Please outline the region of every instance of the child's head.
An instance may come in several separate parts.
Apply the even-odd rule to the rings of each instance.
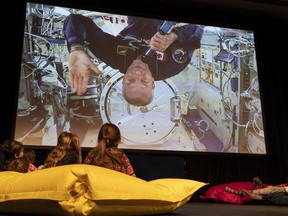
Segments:
[[[5,156],[5,159],[8,160],[14,158],[22,158],[24,155],[24,147],[23,143],[20,142],[15,140],[10,140],[6,139],[2,144],[2,149]]]
[[[24,152],[24,157],[26,157],[30,163],[34,164],[35,163],[36,155],[36,154],[35,150],[31,149],[25,149]]]
[[[57,143],[57,147],[59,147],[65,150],[69,150],[71,149],[78,150],[80,147],[80,141],[78,135],[74,133],[66,131],[64,131],[59,134]]]
[[[27,173],[29,169],[29,162],[26,157],[22,157],[20,158],[12,158],[6,161],[5,168],[6,171],[12,171],[24,173]]]
[[[49,153],[44,162],[43,166],[40,167],[42,168],[46,168],[53,167],[57,166],[57,163],[62,160],[63,157],[68,153],[67,157],[69,157],[69,152],[74,150],[77,154],[77,162],[72,162],[74,163],[78,163],[78,164],[82,163],[82,155],[80,141],[78,135],[72,132],[66,131],[64,131],[59,134],[57,142],[57,146]]]
[[[98,136],[98,145],[102,143],[107,147],[105,148],[114,147],[118,147],[118,145],[121,141],[121,134],[120,130],[115,124],[111,123],[104,123],[100,129]]]

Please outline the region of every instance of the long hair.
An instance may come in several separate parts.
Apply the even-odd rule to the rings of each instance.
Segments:
[[[36,153],[34,149],[25,149],[24,152],[24,157],[26,157],[30,163],[34,164],[36,159]]]
[[[26,173],[29,172],[29,162],[27,158],[25,157],[21,157],[23,158],[12,158],[6,161],[5,168],[3,168],[7,171],[13,171],[22,173]]]
[[[19,142],[19,141],[7,139],[2,144],[2,150],[5,156],[5,160],[10,160],[8,159],[16,158],[19,154],[20,156],[21,151],[23,151],[24,147],[23,143]]]
[[[98,143],[94,150],[95,156],[93,162],[93,164],[98,165],[103,165],[104,161],[105,155],[107,155],[115,162],[119,164],[121,163],[121,162],[120,158],[116,155],[110,154],[109,149],[113,148],[114,149],[118,149],[118,146],[121,141],[121,134],[120,129],[114,124],[110,123],[106,123],[104,124],[103,124],[99,132],[98,137]],[[120,149],[119,152],[121,152]]]
[[[44,162],[44,168],[52,167],[56,166],[58,161],[59,161],[65,156],[68,151],[72,150],[76,151],[78,156],[78,160],[77,162],[78,164],[82,163],[82,155],[80,143],[79,138],[77,134],[70,132],[64,131],[58,136],[57,145],[48,155],[45,161]]]

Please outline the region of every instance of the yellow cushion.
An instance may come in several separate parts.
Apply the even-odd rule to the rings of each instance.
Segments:
[[[0,212],[13,213],[41,213],[60,214],[67,213],[75,215],[92,215],[96,214],[103,215],[133,215],[158,214],[171,212],[185,204],[190,199],[194,192],[206,184],[202,182],[192,180],[176,178],[169,178],[147,181],[118,172],[113,170],[91,165],[78,164],[76,165],[68,165],[45,169],[23,174],[12,172],[0,172]]]

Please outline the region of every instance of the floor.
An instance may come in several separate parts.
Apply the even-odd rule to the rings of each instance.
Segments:
[[[235,204],[213,203],[193,202],[189,201],[188,203],[172,212],[173,213],[158,215],[161,216],[288,216],[288,206],[283,206],[255,204],[249,204],[243,205]],[[0,216],[31,216],[31,214],[6,214],[0,212]],[[40,215],[47,216],[52,216],[44,213]]]
[[[238,216],[242,215],[249,216],[288,216],[288,206],[265,205],[260,204],[254,205],[256,204],[250,205],[229,204],[221,203],[208,203],[194,202],[190,202],[177,209],[172,213],[164,215],[175,216],[219,216]]]

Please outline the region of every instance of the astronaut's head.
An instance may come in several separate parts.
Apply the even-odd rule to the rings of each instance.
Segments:
[[[123,95],[126,101],[131,104],[137,106],[145,106],[152,102],[153,98],[155,85],[153,76],[147,64],[142,61],[140,56],[139,58],[136,58],[128,68],[123,78],[122,85],[123,85],[122,90],[123,88]]]

